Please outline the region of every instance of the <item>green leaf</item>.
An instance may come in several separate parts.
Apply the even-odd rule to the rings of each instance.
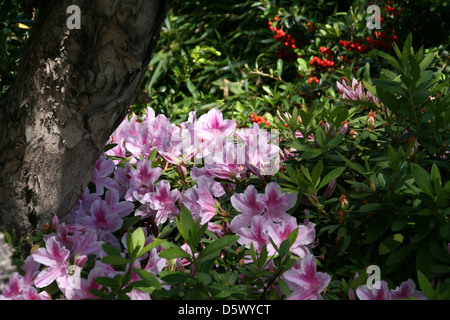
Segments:
[[[137,255],[139,257],[141,256],[160,245],[163,246],[166,244],[168,244],[167,240],[163,239],[154,239],[152,242],[140,250]]]
[[[376,226],[370,226],[370,228],[367,234],[365,242],[369,244],[378,239],[383,233],[389,229],[389,224],[385,223],[384,224],[380,224]]]
[[[418,271],[418,280],[421,291],[425,294],[428,300],[434,300],[436,294],[431,284],[427,278],[422,272]]]
[[[359,207],[358,211],[363,213],[368,212],[375,211],[384,210],[385,206],[383,204],[377,203],[367,203],[369,204],[365,204]]]
[[[323,171],[323,162],[321,159],[314,167],[312,171],[311,176],[314,187],[316,187],[319,185],[320,181],[320,177]]]
[[[282,292],[284,296],[289,297],[291,293],[291,291],[289,287],[285,281],[281,278],[279,278],[278,283],[280,287],[281,291]]]
[[[421,72],[424,72],[430,64],[431,64],[435,57],[437,53],[435,52],[430,52],[432,53],[428,53],[419,64]]]
[[[120,286],[120,282],[115,279],[107,277],[99,277],[95,278],[95,280],[96,283],[106,287],[110,287],[113,291],[118,289]]]
[[[102,261],[104,263],[114,265],[123,265],[128,263],[129,261],[129,260],[119,255],[109,255],[102,258],[101,262]]]
[[[209,273],[201,272],[196,272],[195,276],[196,276],[197,279],[205,285],[209,285],[211,283],[212,279],[211,275]]]
[[[151,273],[143,269],[135,268],[134,267],[134,272],[149,286],[157,289],[161,289],[161,285],[158,279]]]
[[[180,215],[176,219],[177,228],[184,240],[188,241],[189,239],[189,230],[192,230],[194,226],[194,221],[192,216],[188,209],[185,207],[183,207],[180,212]]]
[[[430,181],[431,181],[431,177],[429,173],[424,169],[420,166],[412,162],[411,166],[411,170],[416,183],[423,192],[431,196],[433,196],[433,192],[432,187]]]
[[[171,247],[160,252],[159,255],[159,256],[168,260],[179,258],[183,258],[190,259],[191,257],[191,255],[189,253],[178,247]]]
[[[435,163],[433,163],[431,171],[431,177],[435,194],[439,194],[441,190],[442,182],[440,173],[438,168]]]
[[[141,227],[139,227],[130,235],[128,232],[127,236],[127,244],[129,253],[133,260],[139,257],[139,252],[144,248],[145,244],[145,235]]]
[[[337,152],[340,157],[346,162],[347,166],[356,171],[364,176],[366,175],[366,173],[364,169],[360,164],[351,162],[350,160],[346,159],[343,155],[338,152]]]
[[[403,228],[407,226],[408,222],[406,221],[395,221],[391,226],[391,230],[395,232],[396,231],[402,230]]]
[[[134,225],[139,222],[142,218],[141,216],[133,216],[129,217],[125,217],[123,220],[123,223],[122,228],[128,228]]]
[[[389,266],[396,264],[403,261],[412,251],[414,247],[410,244],[408,244],[393,252],[388,256],[386,263]]]
[[[312,159],[318,156],[324,152],[325,152],[325,150],[321,148],[312,148],[305,151],[301,154],[300,158],[304,160],[311,159]]]
[[[392,66],[399,71],[401,71],[403,70],[397,59],[396,59],[390,55],[382,51],[376,50],[374,50],[375,53],[381,57],[389,62]]]
[[[199,259],[202,258],[212,255],[219,255],[221,250],[235,243],[239,238],[239,236],[235,235],[227,235],[223,237],[222,237],[211,243],[206,246],[204,250],[200,253]]]
[[[403,243],[403,239],[404,239],[403,235],[399,233],[386,237],[380,244],[379,247],[379,253],[380,255],[384,255],[389,253],[395,250]]]
[[[282,241],[282,243],[281,243],[278,251],[281,256],[284,256],[288,254],[290,249],[291,245],[290,241],[286,239],[287,240]]]
[[[166,282],[171,283],[181,283],[186,282],[189,277],[189,275],[185,273],[176,271],[175,271],[166,270],[159,273],[159,278]]]
[[[283,61],[282,59],[278,59],[277,62],[277,74],[279,78],[281,78],[283,69]]]
[[[111,245],[107,243],[105,243],[102,245],[102,249],[108,254],[106,255],[119,255],[120,257],[121,252],[122,251],[120,251]]]
[[[152,161],[156,158],[158,151],[156,147],[151,153],[148,159],[149,159],[150,163],[154,162]]]
[[[291,246],[294,245],[294,244],[297,239],[299,231],[299,227],[296,228],[291,232],[290,233],[288,236],[287,240],[290,242]]]
[[[319,144],[319,146],[323,147],[325,145],[326,141],[326,136],[324,130],[323,131],[322,127],[318,126],[316,129],[314,137],[315,137],[315,141]]]
[[[264,266],[265,266],[268,254],[267,245],[264,245],[259,256],[257,266],[259,270],[263,270]]]
[[[338,167],[329,172],[322,180],[318,187],[318,191],[319,190],[330,183],[332,180],[336,179],[344,172],[345,168],[346,167]]]

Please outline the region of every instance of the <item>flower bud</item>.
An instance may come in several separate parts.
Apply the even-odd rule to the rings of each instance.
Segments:
[[[349,202],[347,198],[344,194],[342,194],[339,199],[339,202],[342,210],[347,211],[349,206]]]
[[[340,224],[342,224],[343,221],[345,217],[345,212],[343,210],[339,210],[337,214],[338,218]]]
[[[187,176],[187,172],[186,165],[183,163],[181,163],[177,165],[176,170],[178,174],[182,177],[186,177]]]
[[[340,127],[339,134],[341,135],[345,135],[348,130],[349,126],[349,125],[348,121],[345,121],[341,123],[342,125],[341,129]]]
[[[374,129],[375,125],[376,117],[376,113],[371,110],[368,115],[366,119],[366,125],[372,130]]]
[[[418,144],[417,140],[415,136],[411,136],[408,142],[408,145],[409,147],[414,144],[414,145],[410,153],[410,157],[414,159],[417,153],[419,144]]]
[[[335,189],[336,185],[336,179],[335,179],[331,181],[325,190],[323,195],[324,199],[328,199],[333,193]]]
[[[84,266],[88,259],[89,258],[85,255],[80,255],[82,256],[77,257],[75,260],[74,264],[80,267],[83,267]]]

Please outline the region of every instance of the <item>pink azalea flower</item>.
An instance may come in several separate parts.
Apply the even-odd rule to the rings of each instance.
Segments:
[[[282,276],[283,280],[285,280],[289,287],[292,291],[291,295],[286,299],[290,300],[322,300],[321,292],[326,288],[331,280],[331,276],[326,273],[316,271],[317,262],[312,254],[307,254],[300,260],[296,264],[293,268],[285,272]]]
[[[114,143],[118,144],[114,147],[105,152],[105,155],[113,157],[127,158],[127,153],[125,144],[125,139],[121,138],[118,141],[114,142],[109,142],[109,144]],[[116,166],[119,162],[120,164],[120,160],[113,160],[113,161]]]
[[[262,216],[256,215],[251,220],[251,228],[240,228],[236,231],[236,235],[239,235],[240,237],[237,242],[244,245],[248,248],[250,248],[252,242],[254,247],[257,252],[261,252],[262,248],[269,242],[269,235],[267,229],[266,220]],[[272,255],[276,252],[272,246],[267,247],[270,255]]]
[[[114,178],[116,181],[118,185],[117,189],[120,198],[125,198],[125,196],[130,186],[130,181],[131,175],[130,177],[131,170],[132,170],[129,162],[126,162],[124,168],[120,167],[117,167],[114,172]]]
[[[104,193],[104,189],[117,189],[117,182],[109,176],[113,173],[115,166],[114,162],[110,159],[106,159],[105,155],[103,153],[96,162],[95,168],[91,178],[91,181],[95,184],[96,188],[96,194],[101,195]]]
[[[84,194],[80,198],[75,206],[71,211],[71,223],[75,224],[78,223],[80,218],[85,216],[88,215],[93,202],[97,200],[101,200],[101,197],[96,193],[90,193],[89,188],[85,188]],[[53,230],[56,230],[59,223],[57,222],[54,226]]]
[[[410,297],[422,300],[427,300],[426,296],[423,292],[416,290],[415,289],[416,285],[412,279],[408,279],[408,280],[401,283],[399,287],[398,287],[394,290],[390,290],[390,295],[391,299],[406,299]]]
[[[278,146],[278,136],[272,137],[270,132],[269,132],[264,129],[260,131],[259,126],[257,128],[258,132],[247,137],[245,151],[245,163],[247,168],[257,176],[270,175],[275,174],[279,167],[280,157],[279,158],[280,149]]]
[[[341,82],[336,81],[337,90],[342,94],[344,99],[352,100],[356,100],[367,101],[372,103],[376,105],[379,103],[378,99],[369,92],[364,92],[364,86],[363,82],[358,82],[354,77],[352,80],[352,85],[350,86],[344,78]]]
[[[265,208],[265,204],[262,199],[263,195],[259,195],[256,189],[253,185],[249,185],[245,190],[243,194],[236,193],[232,195],[231,200],[233,207],[237,210],[243,214],[238,215],[231,221],[230,226],[231,230],[235,232],[242,227],[248,227],[253,217],[261,214]]]
[[[411,279],[406,280],[408,281],[402,282],[400,286],[393,290],[394,289],[389,290],[387,282],[383,280],[380,281],[381,289],[376,289],[375,287],[371,289],[366,285],[359,286],[356,290],[357,297],[361,300],[382,300],[403,299],[407,299],[411,297],[422,300],[426,300],[427,299],[424,293],[420,291],[415,290],[415,282]]]
[[[193,216],[194,220],[201,219],[200,226],[208,222],[213,218],[216,213],[217,209],[220,205],[211,192],[208,181],[208,178],[202,176],[197,180],[197,185],[187,190],[186,191],[183,197],[183,203],[189,210]]]
[[[183,164],[188,164],[197,152],[198,152],[197,147],[194,142],[194,134],[192,126],[186,126],[178,127],[172,124],[171,127],[170,137],[165,137],[168,138],[163,141],[162,148],[159,148],[158,151],[159,155],[165,160],[170,163],[178,165]]]
[[[230,137],[234,135],[236,128],[236,122],[233,120],[223,120],[223,116],[221,111],[216,108],[212,108],[208,113],[201,116],[196,123],[199,126],[196,126],[196,130],[199,130],[198,134],[205,140],[211,142],[215,142],[217,137]]]
[[[12,276],[8,283],[0,295],[0,300],[51,300],[51,298],[47,292],[45,291],[38,293],[37,289],[31,285],[25,283],[24,278],[18,272],[14,272]]]
[[[106,193],[105,197],[105,201],[108,206],[110,214],[115,214],[119,216],[121,218],[123,218],[127,216],[132,212],[134,208],[134,204],[132,202],[124,201],[120,201],[119,197],[119,193],[115,190],[108,190]]]
[[[292,217],[278,224],[274,223],[269,223],[268,228],[268,233],[270,237],[274,242],[279,247],[283,241],[287,239],[290,233],[298,227],[299,228],[297,237],[294,243],[291,247],[290,251],[294,254],[302,258],[308,254],[311,254],[307,246],[313,242],[315,238],[315,224],[307,222],[302,225],[298,225],[295,217]]]
[[[290,219],[290,215],[285,212],[295,206],[297,200],[297,196],[293,193],[282,193],[281,188],[277,183],[271,182],[266,186],[265,190],[265,194],[261,197],[261,201],[265,204],[266,212],[264,215],[267,220],[270,221],[280,222],[286,219]]]
[[[129,183],[129,188],[124,196],[126,201],[133,201],[137,200],[140,201],[146,193],[154,191],[154,182],[161,176],[162,172],[162,168],[152,168],[149,159],[141,159],[137,164],[136,169],[130,170],[129,175],[130,176]]]
[[[163,115],[158,115],[157,117],[149,119],[148,117],[143,123],[141,131],[139,132],[139,136],[131,136],[127,138],[126,143],[127,150],[131,152],[133,156],[139,158],[144,155],[144,158],[148,158],[151,153],[155,148],[159,149],[163,147],[164,141],[168,139],[171,135],[171,125],[169,120]]]
[[[116,231],[122,227],[123,221],[117,214],[111,214],[110,210],[106,201],[100,200],[95,200],[90,209],[90,216],[87,216],[80,218],[80,223],[86,226],[90,226],[98,230],[110,232]]]
[[[190,174],[191,178],[196,182],[198,182],[199,178],[202,176],[206,177],[210,188],[212,192],[215,197],[220,197],[226,194],[227,192],[226,188],[227,188],[226,184],[221,183],[214,180],[215,175],[208,169],[210,168],[205,166],[205,167],[200,168],[196,167],[192,167]]]
[[[164,223],[168,218],[173,219],[175,215],[179,214],[179,209],[175,206],[176,201],[181,197],[181,193],[176,189],[170,191],[170,183],[162,179],[156,186],[156,192],[146,194],[143,199],[143,201],[147,201],[150,208],[157,211],[156,216],[156,221],[157,225]]]
[[[58,243],[55,236],[51,236],[45,240],[45,248],[40,248],[33,252],[32,256],[35,261],[47,266],[47,268],[43,269],[37,276],[34,283],[36,287],[41,288],[46,287],[56,280],[59,286],[65,287],[68,279],[68,270],[69,264],[67,260],[71,252]]]
[[[83,266],[85,261],[84,259],[87,259],[87,256],[93,254],[97,255],[102,250],[101,245],[104,243],[99,239],[99,235],[100,236],[96,230],[90,228],[86,228],[82,231],[78,231],[67,237],[72,241],[72,245],[70,259],[75,262],[75,264],[79,266]]]
[[[94,299],[98,299],[98,297],[89,291],[95,289],[98,290],[103,290],[107,289],[95,282],[95,278],[107,276],[112,278],[119,273],[113,269],[111,265],[106,264],[100,261],[96,261],[93,269],[89,273],[87,279],[81,278],[79,287],[75,288],[72,300]]]
[[[371,289],[366,285],[358,286],[356,290],[357,297],[361,300],[388,300],[390,299],[389,294],[389,290],[387,282],[381,279],[380,283],[380,287],[381,288],[377,289],[375,287]]]

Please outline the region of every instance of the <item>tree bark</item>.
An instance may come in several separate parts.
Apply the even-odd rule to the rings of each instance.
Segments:
[[[102,152],[109,137],[126,115],[128,108],[133,102],[159,39],[160,29],[169,9],[169,0],[60,0],[56,1],[44,1],[21,60],[15,84],[11,89],[8,100],[0,109],[0,227],[10,231],[15,228],[25,239],[56,215],[64,221],[89,182],[96,161]],[[69,5],[78,5],[81,10],[81,29],[69,29],[65,23],[70,16],[66,11]]]

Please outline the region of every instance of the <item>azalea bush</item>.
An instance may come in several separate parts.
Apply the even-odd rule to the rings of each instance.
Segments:
[[[420,46],[421,31],[410,23],[411,16],[419,15],[408,1],[373,2],[381,7],[382,28],[371,30],[365,25],[367,1],[345,3],[306,1],[302,4],[275,1],[215,3],[202,6],[190,1],[175,4],[164,25],[160,43],[136,103],[111,137],[95,167],[90,184],[66,221],[56,217],[32,239],[34,245],[30,252],[21,252],[22,240],[5,231],[5,241],[15,248],[11,259],[18,268],[4,288],[0,297],[4,299],[356,299],[365,300],[410,299],[450,299],[450,202],[449,161],[450,146],[449,55],[446,47],[428,38],[427,46]],[[377,266],[382,274],[374,287],[366,270]],[[442,5],[433,1],[426,1],[433,13]],[[435,18],[436,25],[449,23]]]

